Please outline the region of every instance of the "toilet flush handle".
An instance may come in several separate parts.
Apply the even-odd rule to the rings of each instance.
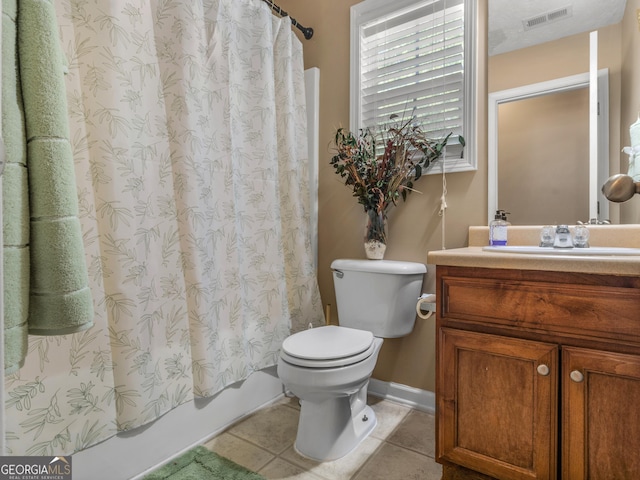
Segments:
[[[344,274],[342,271],[335,269],[333,270],[338,279],[339,278],[343,278]]]

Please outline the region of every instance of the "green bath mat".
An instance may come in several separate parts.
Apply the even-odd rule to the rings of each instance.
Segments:
[[[148,475],[144,477],[144,480],[266,480],[264,477],[237,464],[228,459],[224,458],[202,446],[199,446],[189,451]]]

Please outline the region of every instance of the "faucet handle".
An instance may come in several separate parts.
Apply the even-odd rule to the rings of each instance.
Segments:
[[[547,225],[542,228],[540,235],[540,240],[539,247],[553,247],[555,236],[555,230],[553,226]]]
[[[573,236],[574,243],[575,248],[588,248],[589,244],[588,240],[589,240],[590,233],[586,225],[577,225],[574,230],[574,238]]]

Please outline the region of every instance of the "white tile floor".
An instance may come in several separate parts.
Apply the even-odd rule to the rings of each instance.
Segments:
[[[378,424],[370,436],[353,452],[339,460],[321,463],[309,460],[297,454],[293,447],[297,429],[299,410],[297,399],[286,398],[248,417],[206,443],[206,447],[231,460],[270,479],[331,480],[440,480],[442,472],[441,466],[434,461],[435,432],[433,415],[386,400],[369,397],[369,403],[377,414]]]

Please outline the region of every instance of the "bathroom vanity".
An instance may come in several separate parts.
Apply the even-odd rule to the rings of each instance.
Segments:
[[[640,257],[539,255],[523,255],[482,251],[484,231],[470,233],[470,247],[429,253],[429,263],[436,264],[437,315],[436,434],[436,460],[443,464],[443,479],[628,479],[640,477],[640,290]],[[631,238],[640,240],[640,231],[634,231]]]

